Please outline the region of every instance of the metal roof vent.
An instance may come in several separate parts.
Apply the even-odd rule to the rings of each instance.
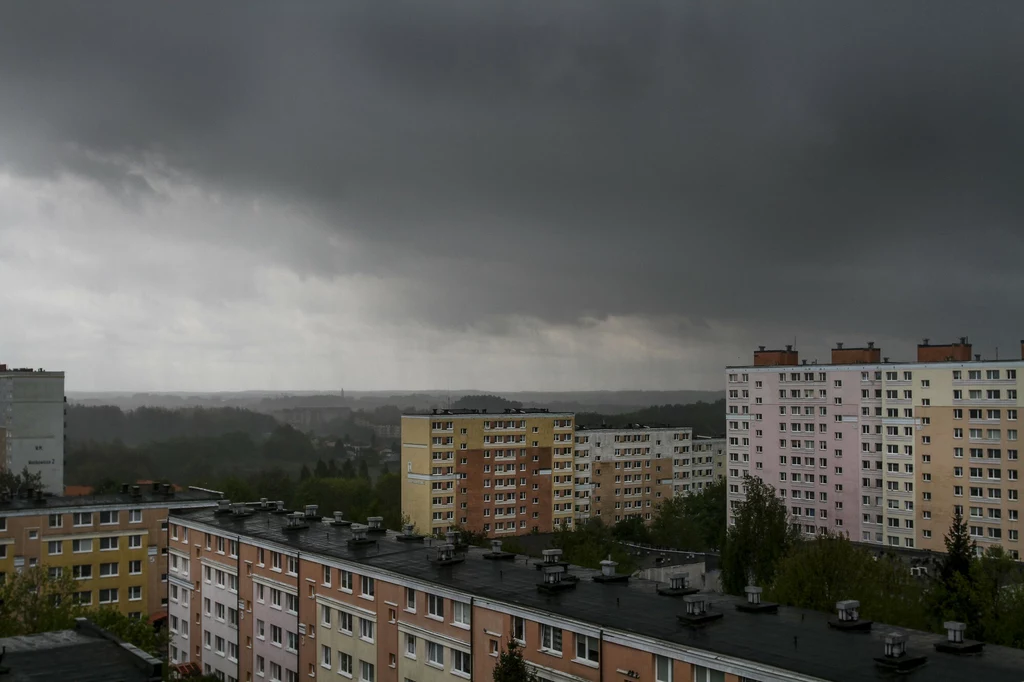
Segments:
[[[372,534],[386,534],[386,529],[383,524],[383,517],[379,516],[374,516],[372,517],[368,517],[367,522],[368,528],[368,532]]]
[[[720,612],[712,612],[709,608],[706,596],[701,594],[692,594],[684,597],[685,609],[685,613],[677,616],[678,620],[683,624],[692,627],[699,627],[722,618],[724,614]]]
[[[924,664],[928,659],[924,656],[912,656],[907,653],[907,636],[901,631],[890,631],[884,637],[884,656],[875,658],[876,665],[901,673],[906,673]]]
[[[689,577],[687,573],[683,572],[670,576],[670,588],[658,587],[657,591],[659,595],[676,597],[696,594],[700,590],[689,586]]]
[[[836,607],[838,612],[838,618],[828,622],[829,627],[836,629],[847,631],[871,631],[872,621],[862,621],[859,617],[859,609],[860,605],[859,601],[853,600],[843,600],[836,603]]]
[[[947,632],[947,641],[936,643],[935,648],[938,652],[957,654],[974,654],[981,653],[984,646],[983,642],[965,639],[966,624],[961,622],[949,621],[943,624]]]
[[[457,553],[455,544],[448,542],[438,545],[435,563],[439,565],[450,565],[463,562],[465,557]]]
[[[339,526],[351,526],[353,523],[343,518],[344,514],[342,511],[334,511],[333,514],[332,525]]]
[[[271,506],[270,503],[266,497],[261,497],[259,503],[259,509],[264,510],[264,511],[270,509]]]
[[[600,562],[601,568],[601,574],[593,576],[593,580],[600,583],[627,582],[629,578],[629,574],[621,574],[616,572],[617,562],[611,559],[610,553],[608,557]]]
[[[352,523],[350,527],[353,536],[347,540],[347,545],[350,547],[358,547],[376,544],[376,540],[367,537],[368,525]]]
[[[543,582],[537,584],[538,591],[548,593],[553,593],[568,590],[575,589],[578,581],[567,575],[566,567],[558,563],[548,564],[543,566]]]
[[[403,525],[402,533],[396,535],[396,539],[401,542],[409,542],[422,543],[425,536],[415,533],[415,525],[411,523],[407,523]]]
[[[283,500],[277,500],[272,513],[279,514],[283,514],[287,513],[287,508],[286,510],[285,504]]]
[[[747,600],[746,604],[739,604],[735,607],[741,612],[756,613],[778,613],[778,603],[762,602],[762,594],[763,590],[760,586],[749,585],[744,588]]]
[[[247,516],[251,514],[250,510],[244,502],[237,502],[230,505],[232,515],[236,517],[242,517]]]
[[[304,508],[304,514],[306,518],[311,519],[318,517],[318,505],[314,504],[307,504]]]
[[[547,566],[561,566],[566,569],[569,567],[569,563],[561,560],[562,554],[562,550],[557,548],[548,549],[542,550],[542,555],[543,559],[541,563],[536,564],[536,570],[542,570]]]
[[[231,506],[231,501],[227,499],[217,500],[217,507],[215,511],[215,515],[220,515],[232,513]]]
[[[514,560],[516,554],[509,552],[502,551],[502,539],[494,539],[490,541],[491,551],[483,555],[485,559],[494,560]]]
[[[290,531],[308,528],[309,527],[304,513],[296,511],[288,515],[285,528],[286,531]]]

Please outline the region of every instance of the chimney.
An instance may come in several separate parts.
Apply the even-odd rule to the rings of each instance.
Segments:
[[[744,604],[737,604],[736,607],[738,611],[750,613],[777,613],[779,604],[762,601],[762,587],[754,585],[747,585],[744,590],[748,601]]]
[[[974,356],[974,360],[977,361],[981,361],[981,355],[979,354],[975,354]]]
[[[493,539],[491,542],[491,552],[494,554],[498,554],[502,553],[502,540],[498,539]]]
[[[162,490],[163,494],[168,496],[173,493],[173,486],[167,482],[162,485]]]
[[[131,495],[134,497],[141,497],[141,490],[139,485],[132,485],[131,488]]]
[[[944,623],[944,627],[947,631],[947,641],[951,644],[964,644],[964,635],[966,628],[966,624],[961,622],[950,621]]]
[[[929,338],[924,338],[923,341],[922,345],[924,346],[928,346],[929,344]]]
[[[156,493],[160,491],[161,487],[161,483],[153,481],[152,486],[152,492]]]
[[[338,525],[342,524],[344,520],[343,517],[344,515],[342,511],[334,511],[333,513],[334,525]]]
[[[745,591],[747,599],[747,603],[751,605],[757,605],[761,603],[762,587],[749,585],[745,587]]]
[[[947,632],[947,641],[934,643],[934,646],[937,651],[958,655],[978,654],[982,652],[984,647],[984,642],[965,639],[966,624],[961,622],[953,621],[947,621],[942,624]]]
[[[124,494],[128,494],[130,491],[130,485],[126,483],[121,485],[121,493]]]
[[[671,589],[676,590],[681,590],[689,588],[689,576],[685,573],[679,573],[681,574],[676,574],[670,577],[670,581]]]
[[[307,504],[304,508],[304,514],[305,518],[311,519],[317,517],[318,511],[318,505],[314,504]]]
[[[766,350],[766,346],[762,345],[758,347],[759,352],[763,352]],[[1024,340],[1022,340],[1022,344],[1024,344]]]
[[[377,533],[386,532],[386,530],[383,526],[383,517],[378,516],[367,517],[368,532],[373,533]]]
[[[618,562],[611,560],[610,555],[609,558],[601,561],[600,563],[601,567],[602,576],[607,577],[612,577],[615,575]]]
[[[408,523],[403,524],[403,534],[407,537],[414,535],[414,524]]]
[[[542,550],[543,562],[546,565],[560,565],[561,561],[562,551],[561,549],[554,548],[552,549],[548,549]]]
[[[836,349],[841,350],[843,349],[843,343],[841,342],[837,342],[836,345]]]
[[[868,341],[867,344],[868,349],[874,349],[874,342],[872,341]]]

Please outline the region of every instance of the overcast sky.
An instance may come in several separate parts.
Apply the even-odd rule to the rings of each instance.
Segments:
[[[825,359],[832,343],[875,341],[892,357],[911,358],[914,342],[970,335],[978,352],[1018,357],[1024,322],[1024,4],[1016,2],[698,2],[524,1],[510,2],[18,2],[10,0],[0,13],[0,362],[68,371],[68,390],[160,390],[458,388],[517,390],[722,388],[724,364],[748,363],[754,346],[797,343],[803,357]]]

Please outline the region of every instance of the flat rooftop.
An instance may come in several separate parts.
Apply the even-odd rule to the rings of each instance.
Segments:
[[[438,417],[442,416],[449,417],[486,417],[525,416],[535,416],[570,417],[576,416],[574,412],[553,412],[545,408],[507,408],[500,411],[489,411],[485,409],[443,409],[439,408],[427,411],[403,413],[402,417]]]
[[[591,577],[599,572],[573,567],[571,573],[580,577],[577,588],[549,595],[536,590],[542,575],[535,569],[536,560],[520,556],[513,562],[484,560],[485,549],[469,548],[464,562],[442,567],[431,561],[437,549],[429,544],[399,542],[391,531],[374,545],[356,549],[346,546],[352,531],[312,520],[308,529],[285,531],[286,515],[257,512],[247,516],[217,515],[210,508],[174,513],[174,517],[222,529],[223,533],[240,534],[305,552],[344,560],[499,601],[588,622],[607,629],[630,632],[673,643],[772,666],[825,680],[849,682],[874,682],[894,679],[873,661],[884,654],[883,635],[896,629],[906,633],[908,655],[927,655],[927,665],[902,679],[924,682],[962,682],[973,678],[990,682],[1020,682],[1024,677],[1024,650],[988,645],[981,655],[963,657],[936,652],[933,644],[945,641],[945,636],[876,624],[868,634],[845,633],[828,628],[828,622],[836,615],[781,606],[777,614],[748,614],[734,608],[745,600],[721,594],[707,594],[712,610],[724,612],[723,618],[696,630],[680,625],[676,616],[686,608],[681,600],[656,594],[656,582],[630,579],[629,584],[592,582]]]
[[[1,668],[10,668],[8,673],[0,672],[0,682],[52,682],[58,680],[73,680],[77,682],[148,682],[162,679],[162,662],[132,646],[124,644],[82,618],[74,630],[62,630],[25,636],[0,638],[0,650],[6,649]]]
[[[619,427],[604,426],[596,427],[577,426],[575,431],[592,433],[597,432],[609,432],[607,433],[638,431],[692,431],[692,427],[688,426],[679,426],[661,425],[653,424],[649,425],[641,424],[632,424]]]
[[[162,491],[156,491],[150,486],[141,486],[138,494],[120,492],[95,495],[69,495],[36,497],[34,492],[31,497],[15,496],[8,500],[0,499],[0,516],[13,511],[21,512],[30,511],[41,513],[57,510],[85,507],[147,505],[157,505],[173,507],[183,504],[206,502],[212,504],[223,496],[220,492],[194,488],[167,494]]]

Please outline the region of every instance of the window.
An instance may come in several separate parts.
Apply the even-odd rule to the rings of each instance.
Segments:
[[[100,525],[116,525],[119,521],[119,511],[100,511]]]
[[[361,595],[367,597],[374,597],[374,581],[373,577],[363,576],[361,578]]]
[[[442,619],[444,618],[444,598],[437,595],[428,594],[428,614],[437,618]]]
[[[321,605],[321,620],[322,624],[328,627],[331,627],[331,615],[332,611],[331,608],[325,605]]]
[[[360,638],[372,642],[374,637],[374,622],[364,618],[360,618]]]
[[[128,545],[129,549],[137,549],[142,547],[142,535],[130,535],[128,538]]]
[[[656,682],[673,682],[673,663],[672,659],[660,655],[656,655],[655,678]]]
[[[119,537],[102,537],[100,540],[99,547],[100,551],[111,551],[119,549]]]
[[[287,631],[287,643],[286,648],[290,651],[297,651],[298,645],[298,633],[291,631]]]
[[[118,562],[100,563],[99,574],[100,577],[114,577],[118,575]]]
[[[298,596],[286,592],[285,597],[285,610],[291,613],[297,613],[298,607]]]
[[[353,673],[353,661],[352,656],[344,652],[338,651],[338,672],[343,675],[351,677]]]
[[[599,642],[597,638],[591,637],[584,635],[576,634],[576,659],[583,661],[589,661],[595,663],[599,662]]]
[[[99,603],[106,604],[114,603],[118,602],[118,592],[117,588],[112,588],[110,589],[103,589],[99,590]]]
[[[411,588],[406,588],[405,592],[406,594],[406,604],[405,609],[411,612],[415,612],[416,608],[416,591]]]
[[[406,634],[405,637],[405,654],[407,657],[415,659],[416,657],[416,645],[417,639],[414,635]]]
[[[130,586],[128,589],[128,597],[130,601],[137,601],[142,599],[142,590],[141,586]]]
[[[525,618],[513,616],[512,621],[512,637],[520,643],[525,645]]]
[[[342,570],[340,572],[340,590],[351,592],[353,588],[353,575],[350,571]]]
[[[276,625],[271,624],[271,642],[279,646],[282,644],[283,638],[283,631],[281,627]]]
[[[332,654],[332,649],[327,645],[321,645],[321,666],[330,669],[332,666],[331,656]]]
[[[462,674],[468,677],[471,673],[471,655],[455,649],[452,649],[452,672]]]
[[[129,519],[129,523],[135,524],[136,523],[142,523],[143,520],[142,511],[141,509],[134,509],[128,511]]]
[[[725,672],[715,670],[701,666],[694,666],[694,682],[725,682]]]
[[[74,565],[73,568],[72,575],[74,579],[92,579],[92,564],[85,564],[83,565]]]
[[[73,520],[73,526],[79,527],[84,526],[91,526],[93,523],[91,512],[76,512],[72,514]]]
[[[353,616],[347,612],[339,611],[339,630],[347,634],[351,635],[353,631]]]
[[[541,624],[541,649],[546,651],[560,653],[562,652],[562,632],[561,628]]]
[[[361,682],[374,682],[374,665],[365,661],[360,660],[360,678]]]
[[[470,624],[470,606],[468,603],[453,601],[453,623],[457,625],[463,625],[468,627]]]
[[[442,667],[444,663],[444,647],[440,644],[427,640],[427,648],[428,662]]]
[[[47,543],[48,547],[48,555],[58,555],[62,554],[63,545],[63,541],[50,541]]]

